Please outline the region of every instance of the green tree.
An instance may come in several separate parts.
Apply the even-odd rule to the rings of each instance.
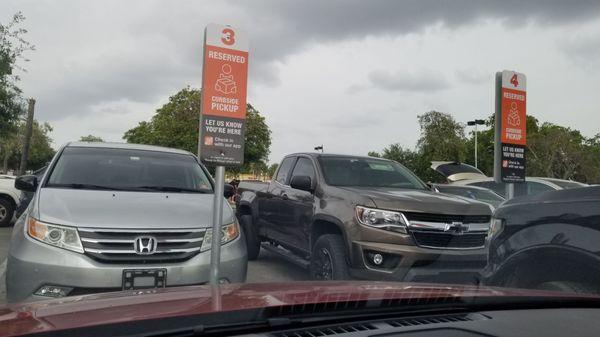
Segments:
[[[78,141],[85,142],[104,142],[104,141],[101,137],[95,136],[90,134],[90,135],[80,137],[80,140]]]
[[[150,121],[142,121],[135,127],[125,132],[123,138],[130,143],[157,145],[182,149],[193,153],[197,153],[199,123],[198,119],[201,105],[201,91],[187,87],[169,98],[169,102],[158,109]],[[271,133],[264,118],[251,104],[247,104],[247,108],[245,137],[244,168],[235,171],[247,171],[251,169],[253,164],[266,162],[270,153]]]
[[[463,161],[466,157],[466,138],[464,132],[464,125],[456,122],[452,116],[446,113],[431,111],[418,116],[418,120],[421,132],[421,136],[417,143],[417,151],[428,159],[434,160]]]
[[[380,157],[396,161],[404,165],[416,174],[422,179],[429,182],[439,182],[445,180],[441,176],[430,168],[431,161],[462,161],[466,156],[467,144],[467,140],[464,134],[464,126],[457,122],[448,114],[435,111],[431,111],[417,117],[421,132],[421,136],[417,142],[417,146],[415,151],[405,148],[398,144],[393,144],[383,149],[381,153],[373,151],[369,152],[369,156]]]
[[[52,159],[55,153],[51,145],[52,141],[50,134],[53,130],[52,126],[48,123],[44,123],[40,124],[37,120],[34,120],[29,153],[27,164],[28,169],[34,170],[40,168]],[[25,122],[21,121],[16,127],[16,131],[10,134],[0,142],[0,148],[2,152],[2,171],[6,172],[9,168],[18,169],[22,152],[23,136],[25,132]]]
[[[6,139],[10,133],[15,132],[15,126],[18,122],[19,118],[24,112],[24,103],[21,97],[21,91],[16,84],[20,78],[14,70],[25,70],[18,65],[18,61],[29,61],[22,56],[25,51],[34,49],[33,45],[23,39],[23,35],[27,33],[25,29],[17,27],[26,18],[18,11],[7,24],[0,23],[0,139]]]

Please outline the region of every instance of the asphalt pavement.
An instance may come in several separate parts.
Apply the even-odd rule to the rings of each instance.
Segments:
[[[308,275],[307,271],[287,261],[275,254],[269,252],[262,249],[259,258],[255,261],[250,261],[248,267],[247,282],[252,283],[281,282],[299,281],[308,280]],[[5,280],[6,258],[8,251],[8,245],[10,237],[12,231],[12,227],[0,228],[0,305],[5,304]]]

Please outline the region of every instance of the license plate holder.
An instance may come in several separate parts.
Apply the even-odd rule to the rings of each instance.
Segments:
[[[123,270],[122,285],[123,290],[147,289],[156,288],[164,288],[166,285],[166,280],[167,270],[163,268],[158,269],[139,269]]]

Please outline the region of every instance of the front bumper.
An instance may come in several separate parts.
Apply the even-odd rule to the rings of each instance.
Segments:
[[[425,248],[412,245],[401,245],[360,241],[354,241],[352,245],[353,265],[350,270],[351,276],[360,279],[383,281],[424,282],[477,284],[479,279],[479,272],[485,267],[487,256],[485,248],[473,249],[437,249]],[[378,267],[368,261],[369,253],[379,253],[384,257],[384,261],[392,259],[392,263],[383,267]]]
[[[33,295],[42,285],[53,285],[71,287],[75,289],[68,295],[122,290],[123,269],[142,269],[163,268],[167,270],[166,287],[208,283],[210,275],[210,251],[202,252],[186,261],[173,263],[139,264],[109,264],[101,263],[83,254],[77,253],[38,242],[26,236],[21,228],[20,233],[14,233],[12,240],[7,263],[6,282],[7,302],[15,302],[48,299],[48,297]],[[219,272],[220,277],[224,282],[235,283],[245,282],[247,267],[247,260],[245,240],[241,236],[221,247],[221,262]]]

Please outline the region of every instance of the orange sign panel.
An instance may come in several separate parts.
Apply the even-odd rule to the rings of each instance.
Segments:
[[[206,45],[204,59],[204,79],[203,88],[204,92],[203,99],[203,114],[208,115],[244,119],[246,115],[246,102],[248,63],[248,52]]]
[[[504,143],[511,144],[526,145],[526,95],[525,91],[502,88],[502,99],[501,103],[502,115],[501,142]]]

